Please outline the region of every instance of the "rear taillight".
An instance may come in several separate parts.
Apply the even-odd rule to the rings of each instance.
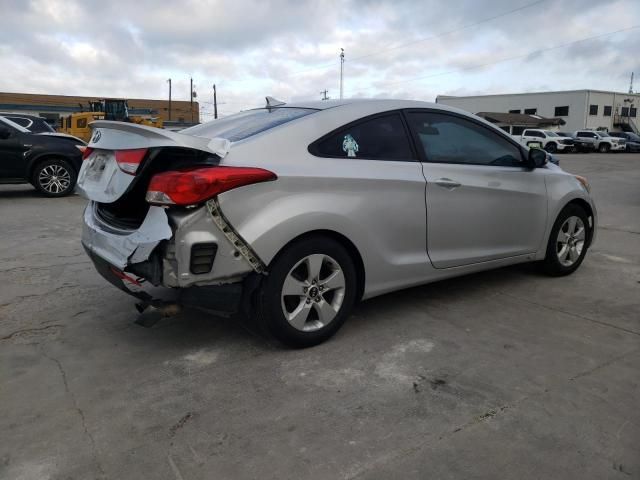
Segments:
[[[199,168],[159,173],[152,177],[145,199],[151,204],[162,205],[191,205],[203,202],[223,192],[239,187],[267,181],[275,180],[277,176],[272,172],[260,168],[240,167],[217,167]]]
[[[134,175],[147,152],[147,149],[132,149],[130,150],[116,150],[114,151],[117,164],[122,171],[129,174]]]
[[[76,149],[77,147],[82,153],[82,160],[84,160],[88,158],[93,151],[94,150],[93,148],[82,145],[76,145]]]

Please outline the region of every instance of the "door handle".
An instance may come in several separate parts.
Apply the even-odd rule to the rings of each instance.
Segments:
[[[441,178],[437,180],[436,179],[435,183],[440,186],[449,189],[454,189],[461,186],[462,185],[458,182],[454,180],[447,178]]]

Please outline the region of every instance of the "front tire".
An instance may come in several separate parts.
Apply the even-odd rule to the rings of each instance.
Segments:
[[[66,160],[54,158],[56,159],[47,159],[38,164],[33,173],[33,184],[37,190],[48,197],[60,197],[68,195],[72,193],[75,187],[77,178],[77,174],[72,166]]]
[[[564,276],[573,273],[581,264],[586,254],[590,235],[587,213],[579,205],[567,205],[558,216],[551,231],[547,247],[546,256],[542,264],[545,272],[552,276]]]
[[[300,240],[287,247],[273,262],[258,294],[257,315],[262,331],[288,346],[296,348],[310,347],[323,342],[333,336],[344,323],[351,311],[356,300],[357,280],[355,267],[353,261],[345,248],[331,237],[317,236]]]
[[[608,153],[610,149],[610,145],[606,143],[601,143],[598,149],[600,153]]]
[[[553,142],[549,142],[545,147],[545,150],[549,153],[551,154],[556,153],[557,149],[557,145]]]

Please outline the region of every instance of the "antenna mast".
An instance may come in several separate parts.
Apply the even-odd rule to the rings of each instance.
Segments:
[[[632,72],[631,75],[630,85],[628,94],[633,94],[633,88],[634,72]]]

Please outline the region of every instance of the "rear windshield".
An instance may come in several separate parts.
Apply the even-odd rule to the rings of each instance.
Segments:
[[[246,111],[182,130],[180,133],[209,138],[223,138],[232,142],[242,140],[262,132],[304,116],[308,115],[317,111],[316,109],[293,108],[285,107],[278,107],[269,109],[265,108]]]

